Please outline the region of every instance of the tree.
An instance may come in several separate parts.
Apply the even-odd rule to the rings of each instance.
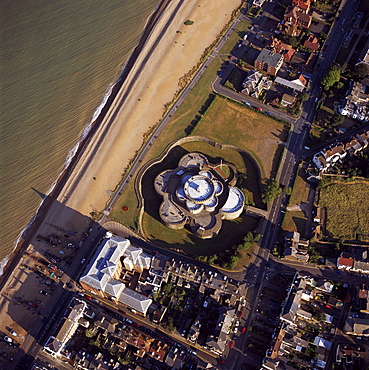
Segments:
[[[286,191],[285,189],[286,195],[291,195],[292,193],[292,188],[288,186],[287,188],[286,186]]]
[[[307,101],[309,98],[309,94],[305,91],[304,91],[299,94],[299,98],[300,98],[302,102]]]
[[[326,41],[328,37],[326,33],[322,32],[320,32],[319,35],[320,39],[324,42]]]
[[[252,242],[254,239],[254,237],[251,231],[250,231],[243,237],[243,241],[246,242]]]
[[[272,179],[268,179],[264,185],[263,189],[262,198],[264,202],[270,202],[280,195],[282,190],[278,181]]]
[[[341,72],[339,66],[332,66],[327,72],[323,79],[322,79],[321,83],[324,88],[324,89],[328,91],[336,82],[339,82],[341,74]]]
[[[362,63],[355,65],[353,72],[352,77],[357,80],[361,80],[365,78],[369,73],[369,69],[367,65],[363,63]]]
[[[336,127],[334,126],[338,126],[342,124],[344,120],[344,117],[340,114],[335,114],[332,118],[331,122],[331,126]]]
[[[344,83],[340,81],[336,83],[335,86],[337,89],[342,89],[344,87]]]

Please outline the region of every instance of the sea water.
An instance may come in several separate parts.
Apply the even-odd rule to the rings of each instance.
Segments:
[[[149,16],[157,7],[159,0],[80,0],[76,1],[56,0],[1,0],[0,5],[0,120],[0,261],[10,254],[18,237],[30,222],[42,200],[43,194],[47,194],[56,179],[72,155],[77,143],[87,132],[90,124],[99,112],[111,88],[118,79],[128,57],[137,43]]]

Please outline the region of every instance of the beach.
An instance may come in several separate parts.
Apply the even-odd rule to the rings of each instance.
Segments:
[[[22,256],[22,263],[27,266],[37,257],[42,257],[46,247],[43,238],[51,234],[61,234],[66,235],[76,242],[95,224],[90,218],[103,210],[129,163],[143,143],[144,135],[161,119],[164,105],[171,100],[178,89],[178,80],[197,63],[202,53],[214,40],[229,20],[233,10],[240,5],[240,0],[219,0],[215,2],[211,0],[174,0],[163,2],[152,29],[148,29],[147,37],[137,51],[137,56],[122,84],[109,103],[109,108],[102,111],[100,118],[67,170],[55,188],[53,194],[46,199],[33,226],[28,232],[25,239],[17,249],[2,280],[0,330],[6,332],[5,327],[10,327],[19,333],[24,339],[38,316],[32,315],[28,320],[22,312],[23,306],[14,304],[14,297],[24,295],[24,300],[33,300],[35,290],[39,289],[32,274],[23,272],[24,268],[18,262]],[[185,20],[194,21],[191,25],[184,25]],[[20,311],[19,315],[13,313],[16,308]],[[23,319],[16,322],[18,316]],[[27,255],[22,255],[26,248]]]

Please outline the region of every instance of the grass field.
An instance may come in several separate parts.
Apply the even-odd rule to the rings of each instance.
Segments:
[[[280,154],[283,148],[280,143],[286,141],[288,134],[289,127],[265,115],[259,113],[240,104],[217,97],[212,104],[202,119],[200,123],[195,129],[194,134],[209,137],[223,143],[235,145],[248,151],[254,158],[258,164],[261,170],[262,176],[268,178],[274,174],[277,169]]]
[[[300,204],[307,201],[309,191],[309,187],[306,181],[305,171],[300,167],[299,167],[297,175],[294,183],[293,190],[290,200],[289,205],[292,206],[298,204]]]
[[[369,239],[369,215],[367,203],[367,199],[369,192],[369,183],[356,181],[352,183],[335,183],[329,184],[320,189],[319,200],[319,205],[326,208],[326,230],[327,236],[336,238],[343,237],[349,239],[356,239],[357,236],[361,239]]]
[[[306,219],[305,214],[301,211],[297,211],[289,212],[287,211],[282,225],[282,229],[285,231],[294,231],[298,232],[303,236],[305,236],[305,231]]]

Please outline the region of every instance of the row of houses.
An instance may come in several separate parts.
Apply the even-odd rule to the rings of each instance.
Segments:
[[[293,283],[290,288],[288,296],[286,300],[280,316],[280,321],[275,338],[270,351],[263,361],[262,369],[272,370],[289,368],[287,363],[291,361],[307,369],[325,368],[328,355],[332,345],[330,341],[326,339],[323,332],[313,336],[305,334],[304,329],[308,325],[318,328],[322,325],[319,321],[311,312],[317,309],[318,303],[317,297],[323,295],[328,299],[332,299],[332,303],[337,304],[339,303],[331,296],[334,286],[331,282],[323,279],[316,279],[309,277],[300,277],[296,275]],[[315,352],[313,360],[309,361],[304,360],[299,354],[305,353],[308,347]],[[332,325],[333,319],[332,315],[324,314],[323,323],[328,326]]]
[[[298,36],[302,29],[306,29],[310,27],[313,18],[309,15],[310,9],[310,0],[292,0],[291,5],[286,8],[283,19],[278,26],[278,30],[283,33],[293,36]]]
[[[369,122],[369,110],[367,106],[369,102],[369,78],[366,78],[360,82],[355,82],[351,81],[349,89],[346,93],[346,97],[338,106],[338,112],[343,115],[365,122]]]
[[[228,280],[227,276],[215,271],[205,270],[201,267],[165,256],[157,253],[153,256],[144,252],[139,248],[131,244],[129,240],[116,236],[111,236],[103,241],[85,270],[80,280],[80,284],[84,289],[97,295],[111,300],[118,306],[128,307],[132,312],[145,316],[149,313],[154,323],[160,323],[166,311],[166,307],[156,305],[150,297],[160,289],[162,283],[169,281],[179,287],[188,288],[194,288],[201,294],[206,294],[207,299],[221,304],[219,316],[219,327],[217,326],[206,344],[206,348],[220,355],[227,347],[227,341],[229,341],[229,327],[235,318],[235,311],[243,301],[247,287],[245,283],[235,285]],[[199,317],[199,326],[193,325],[188,336],[196,341],[196,334],[201,324]]]
[[[283,63],[283,57],[281,54],[265,48],[260,53],[254,62],[254,66],[256,70],[250,70],[247,75],[242,84],[242,88],[241,92],[257,99],[263,90],[269,90],[272,86],[273,82],[267,77],[257,70],[263,71],[267,73],[275,76]],[[274,83],[284,87],[290,89],[292,94],[300,93],[307,87],[307,79],[301,74],[292,79],[288,79],[280,77],[275,78]],[[282,106],[292,105],[296,98],[295,95],[284,94],[282,98]]]
[[[352,253],[342,252],[340,256],[337,260],[337,268],[340,270],[351,271],[355,273],[364,274],[369,274],[369,260],[368,251],[365,247],[360,256],[354,256]]]
[[[350,138],[350,140],[346,142],[340,142],[332,145],[314,154],[313,158],[313,162],[320,172],[324,172],[333,165],[337,162],[343,159],[347,154],[354,155],[358,152],[367,147],[369,143],[369,131],[365,131]]]

